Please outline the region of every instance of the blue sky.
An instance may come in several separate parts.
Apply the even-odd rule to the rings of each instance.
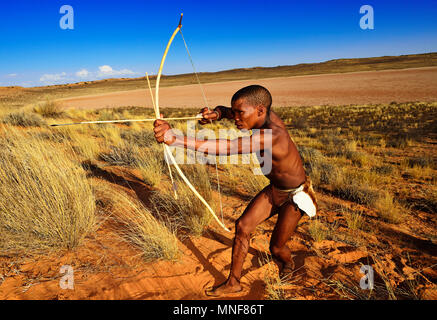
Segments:
[[[14,85],[33,86],[115,77],[139,77],[145,73],[156,74],[166,43],[178,22],[180,13],[184,13],[183,32],[198,71],[215,71],[236,68],[260,66],[272,66],[324,61],[332,59],[433,52],[437,52],[437,0],[395,1],[388,0],[306,1],[276,1],[240,0],[204,1],[88,0],[11,0],[0,2],[0,86]],[[191,65],[179,34],[172,44],[164,69],[165,75],[192,72]],[[372,5],[374,12],[374,30],[361,30],[359,23],[362,16],[359,12],[361,5]],[[74,30],[64,30],[60,28],[59,21],[63,15],[59,11],[62,5],[70,5],[74,10]]]

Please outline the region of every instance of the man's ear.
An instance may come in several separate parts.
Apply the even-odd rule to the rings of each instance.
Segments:
[[[267,110],[266,109],[264,105],[258,105],[257,108],[257,112],[258,116],[261,116],[266,113]]]

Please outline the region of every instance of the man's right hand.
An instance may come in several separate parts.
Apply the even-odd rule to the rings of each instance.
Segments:
[[[213,121],[219,120],[218,119],[218,113],[209,109],[210,108],[205,107],[199,112],[201,113],[203,118],[200,121],[199,119],[199,123],[203,125],[206,124],[210,123]]]

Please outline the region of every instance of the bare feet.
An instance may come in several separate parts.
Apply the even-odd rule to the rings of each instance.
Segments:
[[[230,283],[232,282],[227,281],[215,287],[211,287],[206,289],[205,294],[208,296],[212,296],[216,297],[237,293],[242,291],[242,289],[241,285],[237,282],[233,284]]]
[[[294,262],[291,259],[291,261],[283,265],[283,266],[279,274],[280,279],[285,279],[292,276],[293,273],[295,268]]]

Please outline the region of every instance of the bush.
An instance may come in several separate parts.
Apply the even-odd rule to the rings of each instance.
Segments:
[[[371,171],[377,173],[377,174],[386,175],[390,175],[395,172],[393,166],[389,165],[383,165],[381,166],[375,166],[371,168]]]
[[[152,129],[148,130],[143,130],[139,131],[133,130],[123,130],[121,133],[121,138],[127,141],[128,143],[136,145],[140,147],[150,147],[156,144],[156,142],[153,131]]]
[[[374,205],[375,208],[382,219],[388,222],[397,224],[401,222],[404,218],[403,211],[400,205],[394,202],[393,196],[388,193],[389,192],[384,192],[377,200]]]
[[[112,165],[126,166],[130,166],[132,167],[136,165],[138,161],[139,155],[139,148],[134,145],[130,144],[126,144],[119,146],[113,146],[109,153],[102,153],[99,155],[100,159]]]
[[[40,115],[33,113],[32,113],[20,111],[19,112],[15,112],[8,114],[2,118],[1,122],[7,124],[15,126],[28,127],[32,126],[35,127],[43,127],[47,125],[45,121]]]
[[[399,134],[397,135],[392,135],[385,139],[387,140],[386,145],[387,147],[400,148],[405,148],[412,145],[412,141],[407,134]]]
[[[5,249],[15,249],[28,248],[32,249],[61,248],[72,248],[78,245],[85,236],[95,228],[95,200],[85,172],[81,166],[71,160],[70,156],[51,143],[30,137],[11,128],[0,132],[2,151],[0,155],[0,246]]]
[[[96,186],[96,192],[100,200],[105,201],[105,211],[116,221],[118,226],[116,231],[120,233],[123,239],[134,246],[141,251],[143,259],[147,261],[164,260],[176,261],[180,255],[177,237],[176,239],[177,226],[168,219],[160,215],[157,220],[148,209],[139,201],[129,196],[122,191],[117,191],[103,186],[100,184]]]
[[[55,118],[60,117],[64,115],[63,109],[59,103],[53,101],[47,100],[45,103],[37,105],[33,109],[34,112],[44,117],[48,117]]]
[[[139,169],[145,182],[152,186],[156,186],[161,182],[164,172],[165,163],[163,158],[163,154],[162,150],[158,149],[150,148],[152,149],[143,150],[139,153],[134,165]]]
[[[379,197],[379,191],[370,187],[365,183],[362,182],[355,179],[345,178],[334,187],[334,193],[341,198],[347,200],[366,205],[373,205]]]

